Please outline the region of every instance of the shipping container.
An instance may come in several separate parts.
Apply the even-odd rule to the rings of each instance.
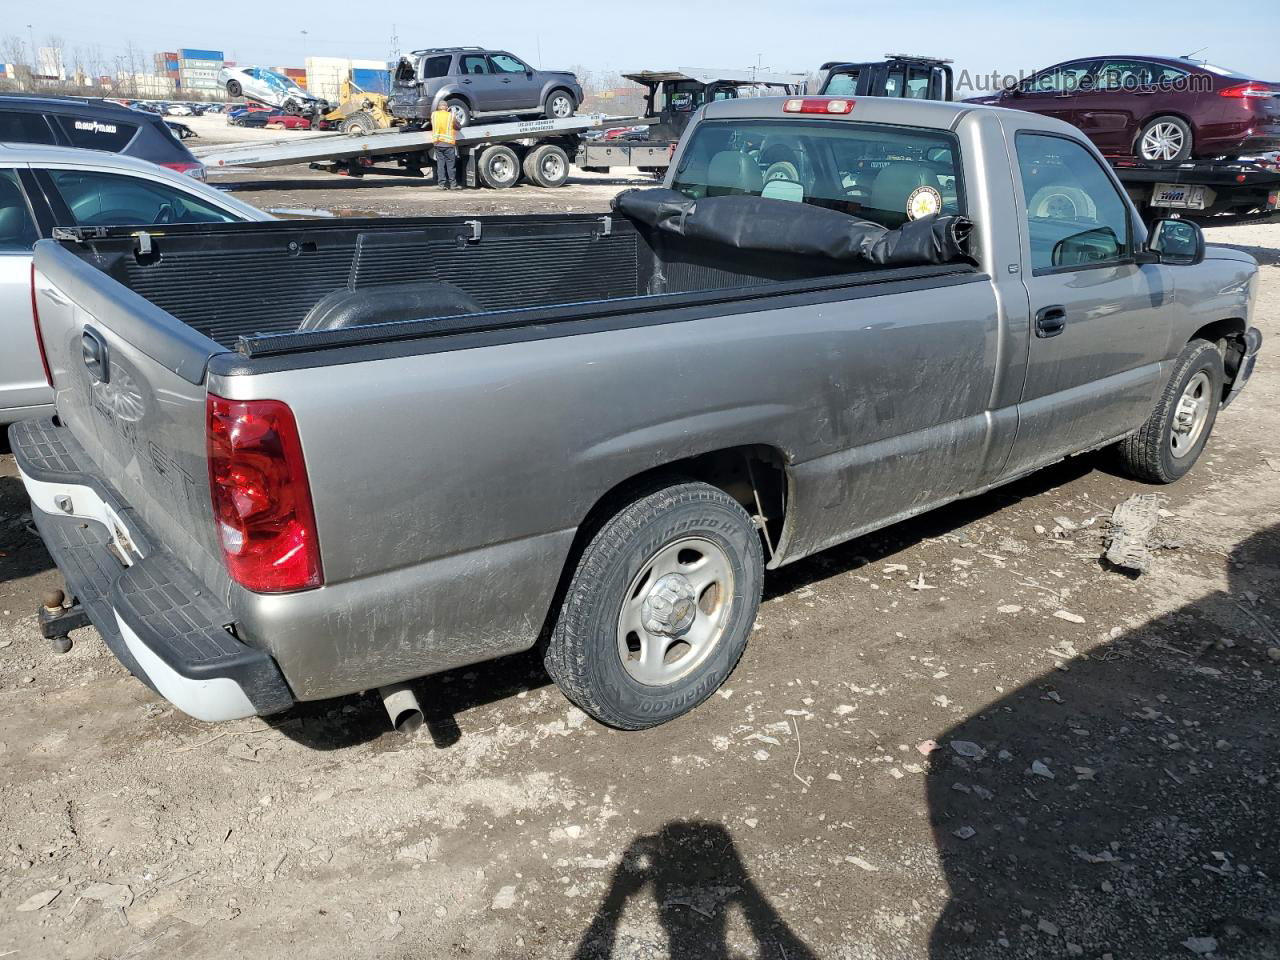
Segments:
[[[223,62],[219,60],[199,60],[185,59],[179,61],[179,69],[212,69],[216,70],[222,68]]]
[[[358,87],[368,93],[390,94],[390,72],[386,69],[352,68],[352,80]]]
[[[218,61],[219,66],[224,59],[223,51],[200,49],[185,48],[180,50],[178,59],[189,60],[211,60]]]
[[[336,102],[340,96],[341,83],[350,74],[357,70],[388,72],[390,67],[387,61],[333,57],[306,57],[307,81],[306,88],[314,95]]]

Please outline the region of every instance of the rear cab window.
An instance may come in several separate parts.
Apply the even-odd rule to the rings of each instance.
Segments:
[[[958,142],[948,131],[832,120],[787,120],[752,119],[703,121],[694,131],[673,179],[673,188],[692,198],[735,195],[763,196],[815,205],[872,221],[892,229],[921,216],[960,214],[965,211]]]
[[[104,120],[67,115],[61,115],[54,118],[72,147],[101,150],[115,153],[123,151],[137,134],[139,125],[115,119]]]

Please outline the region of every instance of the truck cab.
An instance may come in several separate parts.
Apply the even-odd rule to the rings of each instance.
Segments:
[[[826,62],[820,68],[819,94],[855,97],[876,96],[949,101],[953,99],[954,84],[951,60],[899,54],[887,54],[885,60],[877,62]]]

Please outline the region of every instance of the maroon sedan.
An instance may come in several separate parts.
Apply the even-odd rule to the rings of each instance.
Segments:
[[[970,101],[1009,107],[1054,116],[1081,128],[1104,154],[1162,161],[1249,156],[1280,149],[1280,84],[1259,81],[1238,72],[1183,58],[1140,56],[1083,58],[1048,67],[996,96],[974,98]]]

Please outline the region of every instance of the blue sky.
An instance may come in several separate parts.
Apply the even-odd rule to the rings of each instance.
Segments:
[[[429,4],[356,4],[346,0],[217,5],[134,0],[122,5],[101,0],[58,0],[51,4],[22,6],[23,15],[6,17],[0,32],[28,39],[27,22],[39,46],[51,35],[61,36],[67,49],[99,45],[110,61],[132,42],[143,54],[186,47],[221,49],[242,63],[300,66],[304,55],[386,58],[394,29],[402,48],[459,44],[501,46],[548,68],[580,65],[595,70],[697,66],[745,68],[757,63],[773,69],[809,71],[828,59],[877,59],[889,51],[950,57],[968,71],[1015,73],[1077,56],[1107,53],[1185,54],[1204,46],[1203,58],[1269,80],[1280,81],[1280,2],[1250,0],[1227,7],[1187,0],[1054,6],[1009,0],[960,5],[929,0],[893,5],[763,0],[699,3],[694,0],[564,3],[550,16],[548,4],[525,0],[484,0],[483,4],[458,4],[453,23]]]

